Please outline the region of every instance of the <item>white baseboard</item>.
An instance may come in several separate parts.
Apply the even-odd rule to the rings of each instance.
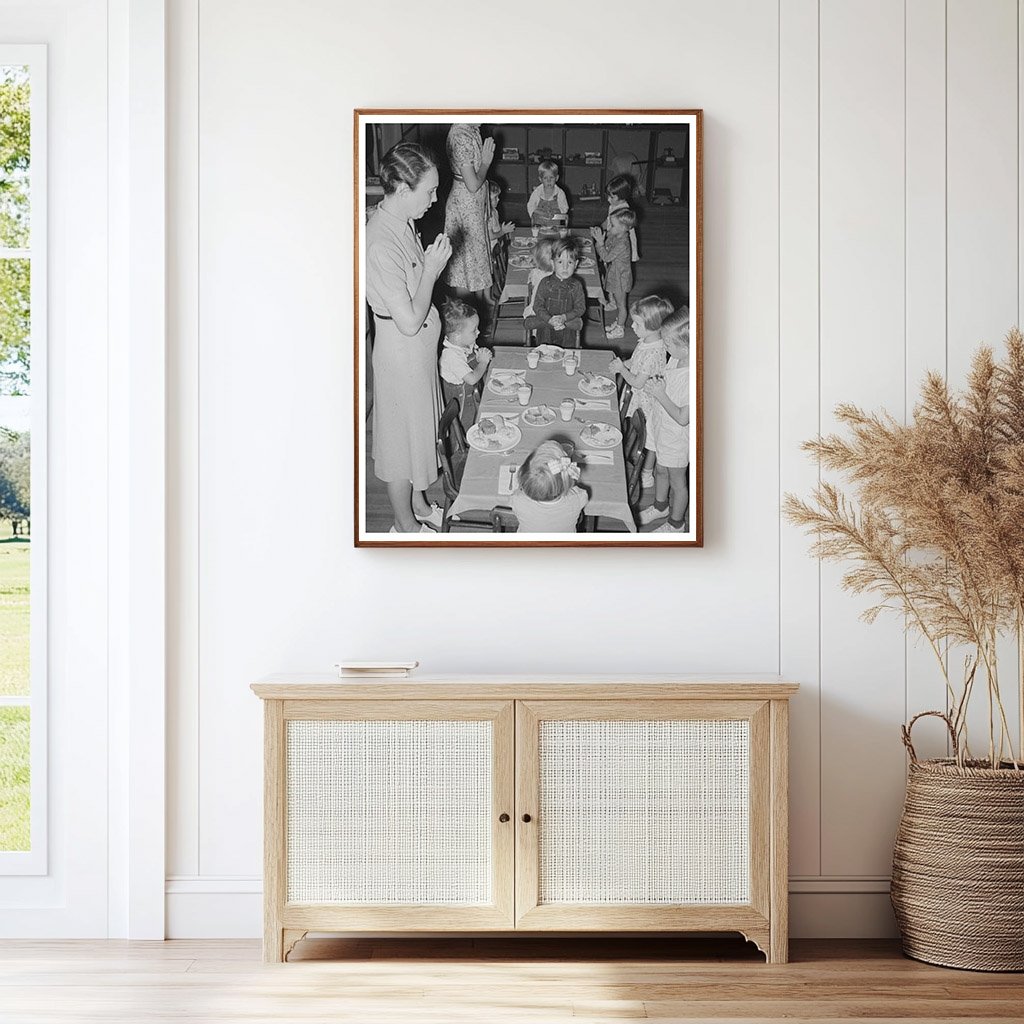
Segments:
[[[185,938],[262,938],[262,880],[258,877],[229,876],[170,877],[166,883],[166,937],[170,939]]]
[[[830,878],[795,878],[790,880],[790,933],[792,938],[894,938],[897,933],[888,894],[888,880],[880,877]],[[169,878],[166,887],[167,938],[258,938],[262,936],[262,880],[255,876],[199,876]]]

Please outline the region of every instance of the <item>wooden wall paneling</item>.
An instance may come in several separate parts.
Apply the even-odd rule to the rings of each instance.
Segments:
[[[782,0],[779,13],[779,196],[780,500],[787,491],[806,497],[818,482],[817,466],[800,449],[801,443],[817,434],[819,426],[818,155],[818,0]],[[808,556],[809,541],[799,529],[782,521],[780,529],[780,675],[801,682],[801,690],[791,703],[792,750],[790,874],[817,875],[820,869],[820,706],[819,639],[820,582],[818,561]]]
[[[949,0],[947,9],[948,257],[948,373],[951,384],[962,387],[974,352],[982,342],[1000,350],[1005,333],[1019,318],[1018,226],[1019,222],[1018,109],[1018,6],[1015,0],[990,0],[982,5],[967,0]],[[977,679],[968,725],[973,753],[988,753],[988,703]],[[1012,641],[1000,646],[1003,699],[1011,729],[1018,716],[1018,702],[1015,692],[1016,652]],[[963,651],[950,655],[959,673]]]
[[[826,3],[820,10],[821,415],[823,433],[834,429],[833,408],[842,400],[901,414],[904,402],[904,56],[903,7],[888,0],[872,0],[860,4]],[[906,705],[903,623],[882,619],[867,627],[857,615],[869,602],[841,590],[842,567],[826,563],[822,568],[821,620],[822,766],[822,874],[829,875],[887,874],[891,863],[892,835],[898,818],[905,769],[898,729]]]
[[[930,370],[946,371],[946,104],[945,56],[946,36],[945,0],[907,0],[906,7],[906,419],[910,421],[924,375]],[[928,642],[909,633],[906,642],[907,688],[905,715],[909,718],[921,710],[946,708],[946,691],[941,669]],[[948,741],[940,725],[925,724],[915,732],[915,743],[920,757],[945,756]]]

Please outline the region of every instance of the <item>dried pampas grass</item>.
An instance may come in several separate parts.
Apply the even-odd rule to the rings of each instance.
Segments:
[[[901,424],[886,413],[868,414],[853,405],[839,405],[835,414],[847,433],[810,440],[802,447],[826,470],[848,479],[855,502],[834,485],[823,481],[807,502],[787,493],[783,508],[786,519],[805,528],[814,540],[812,555],[852,564],[842,581],[845,589],[878,598],[862,615],[870,623],[885,609],[904,613],[907,629],[921,634],[934,652],[947,684],[950,712],[958,738],[961,764],[972,758],[967,740],[966,710],[977,679],[984,679],[989,702],[988,762],[995,769],[1009,757],[1015,768],[1024,767],[1019,746],[1015,756],[1000,690],[997,637],[1014,635],[1018,649],[1016,684],[1020,694],[1019,736],[1024,743],[1024,338],[1016,328],[1006,338],[1006,360],[997,363],[990,348],[980,348],[973,360],[965,391],[954,394],[938,373],[927,375],[910,425]],[[946,649],[950,644],[969,647],[963,678],[955,686],[948,671]]]

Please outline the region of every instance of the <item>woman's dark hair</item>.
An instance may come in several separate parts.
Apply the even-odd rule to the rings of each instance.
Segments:
[[[384,156],[381,162],[379,174],[385,194],[389,195],[394,193],[402,181],[411,189],[415,189],[429,170],[437,166],[436,159],[431,151],[420,145],[414,143],[402,142],[392,147]]]
[[[621,200],[629,200],[632,196],[634,189],[634,180],[629,175],[619,174],[608,181],[606,188],[606,192],[615,196]]]

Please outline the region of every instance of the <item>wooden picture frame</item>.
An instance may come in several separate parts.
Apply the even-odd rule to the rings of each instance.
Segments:
[[[702,112],[698,110],[361,109],[354,111],[354,542],[357,547],[699,547],[703,545],[702,398]],[[640,330],[655,330],[669,308],[677,313],[665,330],[678,355],[665,366],[666,402],[639,386],[633,400],[609,364],[614,355],[629,360],[640,336],[633,329],[633,304],[652,295],[668,302],[645,305]],[[446,331],[438,307],[447,293],[469,303],[454,341],[468,346],[479,315],[480,344],[495,354],[476,387],[478,406],[472,406],[472,386],[427,379],[441,354]],[[625,200],[635,213],[640,258],[625,275],[620,236],[617,263],[609,242],[602,261],[589,229],[604,222],[609,210],[608,184],[624,174],[631,180]],[[529,274],[535,240],[549,235],[555,245],[567,235],[578,239],[575,271],[563,269],[544,286],[540,319],[524,320],[517,312],[540,286]],[[438,532],[402,532],[393,502],[408,501],[413,482],[380,480],[407,472],[429,482],[431,451],[440,470],[425,494],[441,508]],[[424,198],[411,213],[395,198],[412,197],[409,183],[377,175],[385,155],[400,143],[414,143],[431,156],[410,174]],[[452,256],[437,278],[422,328],[403,321],[421,315],[411,286],[430,259],[430,246],[442,233],[454,240]],[[476,157],[458,183],[452,176],[449,136],[485,154],[494,138],[494,156],[482,175]],[[643,425],[664,451],[652,486],[643,477],[644,445],[635,434],[637,408],[652,410]],[[585,296],[583,315],[546,327],[557,295]],[[556,198],[533,208],[539,168],[547,160],[557,166]],[[625,313],[604,308],[615,282],[632,277]],[[570,468],[546,455],[531,456],[544,441],[558,441],[570,456]],[[537,334],[565,344],[542,346],[539,366],[527,366],[527,351],[538,346]],[[415,436],[414,455],[391,441]],[[390,317],[387,295],[398,296],[399,318]],[[557,496],[537,493],[549,473]],[[450,359],[463,359],[470,348],[449,356],[444,375],[453,377]],[[526,384],[524,407],[517,404],[516,384]],[[489,202],[499,211],[488,235]],[[468,378],[474,377],[479,357],[470,354]],[[467,180],[489,196],[471,198]],[[575,532],[568,518],[583,504]],[[688,349],[681,311],[688,309]],[[427,194],[437,174],[436,202]],[[571,352],[580,321],[578,353]],[[444,386],[457,404],[445,403]],[[616,218],[620,232],[629,218]],[[624,338],[615,334],[624,318]],[[432,415],[434,436],[426,441]]]

